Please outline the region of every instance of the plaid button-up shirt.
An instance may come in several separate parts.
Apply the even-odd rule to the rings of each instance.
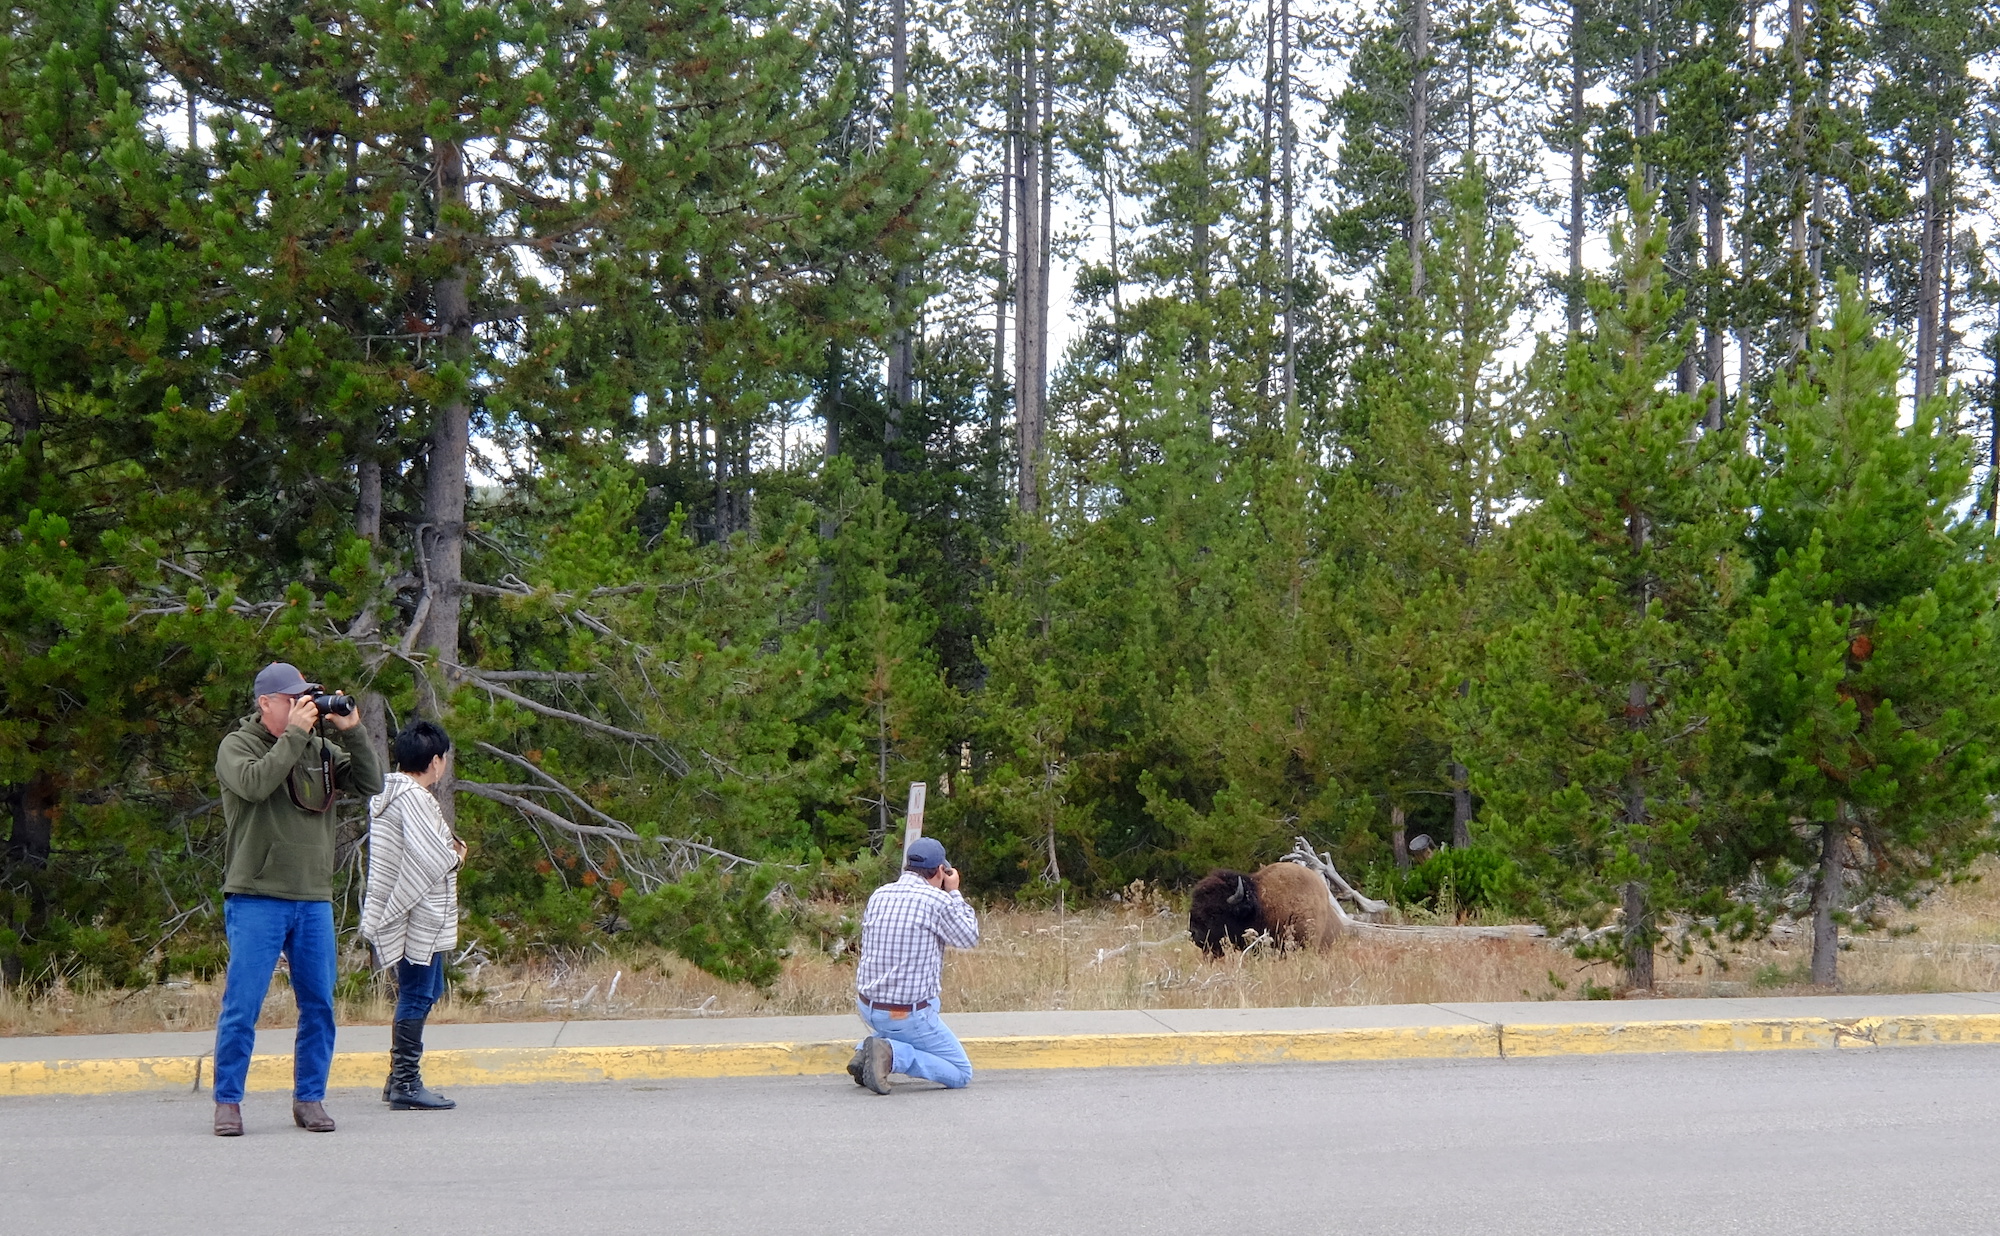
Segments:
[[[977,914],[958,892],[940,890],[915,873],[906,871],[895,883],[882,886],[871,895],[863,915],[860,957],[856,977],[856,992],[862,1001],[914,1005],[935,999],[940,993],[943,946],[970,948],[978,944]]]

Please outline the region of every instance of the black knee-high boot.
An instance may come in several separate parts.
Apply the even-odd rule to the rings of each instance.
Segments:
[[[425,1023],[423,1019],[398,1020],[394,1023],[388,1098],[392,1110],[445,1110],[455,1107],[455,1102],[425,1087],[421,1079],[420,1063],[423,1051],[422,1034]]]

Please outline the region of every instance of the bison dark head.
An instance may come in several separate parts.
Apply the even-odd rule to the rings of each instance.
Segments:
[[[1262,910],[1254,879],[1238,871],[1219,869],[1200,879],[1191,892],[1189,933],[1195,944],[1211,957],[1221,956],[1225,943],[1241,949],[1246,931],[1259,928],[1262,922]]]

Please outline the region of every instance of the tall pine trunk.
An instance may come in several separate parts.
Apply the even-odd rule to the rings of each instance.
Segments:
[[[1943,117],[1929,142],[1924,166],[1925,200],[1920,246],[1920,261],[1914,384],[1916,399],[1923,400],[1937,393],[1941,336],[1944,272],[1949,259],[1948,250],[1952,162],[1954,157],[1954,126],[1948,117]]]
[[[1291,29],[1289,0],[1279,0],[1280,44],[1280,138],[1282,150],[1281,197],[1281,262],[1284,364],[1283,379],[1283,397],[1288,419],[1295,408],[1296,388],[1294,294],[1294,155],[1295,145],[1291,108]]]
[[[10,833],[5,852],[8,863],[39,869],[47,865],[52,850],[53,832],[60,792],[55,777],[49,771],[38,769],[30,774],[26,781],[10,787],[6,795],[11,809]]]
[[[1019,234],[1016,262],[1016,343],[1015,406],[1018,467],[1016,493],[1018,509],[1027,514],[1037,513],[1041,507],[1040,475],[1043,452],[1047,288],[1046,194],[1043,179],[1045,88],[1038,52],[1042,41],[1040,0],[1029,0],[1023,6],[1024,20],[1018,34],[1021,51],[1020,96],[1016,143],[1020,165],[1016,182]]]
[[[1837,982],[1838,934],[1835,917],[1840,895],[1843,869],[1839,849],[1846,832],[1844,807],[1838,814],[1840,819],[1822,824],[1820,867],[1812,896],[1813,949],[1811,967],[1812,982],[1819,986],[1834,986]]]
[[[905,414],[912,400],[914,373],[914,343],[909,327],[899,321],[890,335],[887,363],[887,402],[884,438],[887,443],[901,440]],[[907,0],[891,0],[892,46],[891,69],[892,105],[892,123],[899,126],[908,124],[908,45]],[[894,307],[899,316],[907,311],[912,277],[907,266],[898,266],[894,276],[895,295]],[[888,459],[892,466],[896,461],[893,452]]]
[[[1580,334],[1582,328],[1584,304],[1583,275],[1583,253],[1585,218],[1585,74],[1583,44],[1583,0],[1572,0],[1570,16],[1570,62],[1569,107],[1570,136],[1569,223],[1567,240],[1569,277],[1566,293],[1567,324],[1570,335]]]
[[[1411,54],[1412,64],[1408,143],[1410,216],[1408,230],[1411,271],[1411,293],[1413,300],[1421,295],[1424,283],[1424,253],[1426,242],[1426,203],[1428,154],[1427,137],[1429,98],[1428,70],[1430,27],[1429,0],[1412,0]]]
[[[435,407],[427,461],[424,500],[425,527],[418,550],[425,558],[427,612],[418,645],[432,655],[434,667],[455,664],[459,649],[467,495],[467,459],[469,448],[469,403],[461,392]],[[459,264],[434,285],[435,332],[442,337],[445,358],[463,365],[470,353],[471,330],[465,266]],[[451,216],[465,208],[463,148],[455,141],[439,139],[432,142],[437,198],[437,235],[447,243],[456,238],[458,226]],[[449,771],[434,789],[447,822],[455,822],[454,778]],[[439,711],[434,698],[428,711]]]
[[[1626,966],[1631,987],[1650,991],[1654,983],[1653,923],[1644,885],[1635,879],[1624,886]],[[1643,838],[1649,822],[1645,769],[1636,766],[1630,770],[1626,785],[1626,820],[1634,851],[1645,857]],[[1636,731],[1649,724],[1651,695],[1646,680],[1636,677],[1629,682],[1626,712],[1629,727]],[[1629,517],[1628,532],[1635,560],[1644,553],[1650,539],[1650,520],[1646,513],[1637,510]],[[1634,590],[1638,624],[1643,624],[1650,599],[1648,586],[1642,580]]]

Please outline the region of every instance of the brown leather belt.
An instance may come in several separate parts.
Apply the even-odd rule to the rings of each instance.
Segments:
[[[865,1002],[869,1008],[905,1016],[912,1012],[929,1007],[933,1001],[927,1000],[913,1004],[896,1004],[871,1001]]]

